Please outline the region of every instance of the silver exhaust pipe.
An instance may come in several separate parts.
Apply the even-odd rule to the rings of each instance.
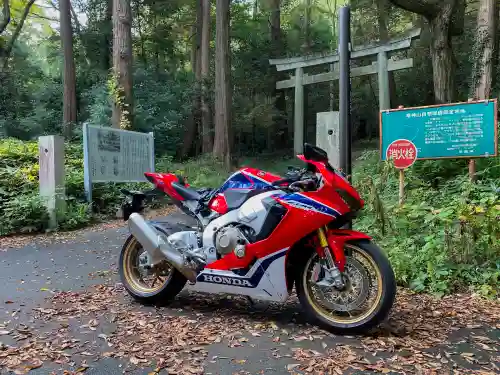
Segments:
[[[158,232],[154,227],[147,223],[141,215],[137,213],[132,213],[128,220],[129,231],[150,255],[152,264],[155,264],[166,259],[169,263],[185,276],[189,280],[193,282],[196,281],[197,272],[189,267],[186,263],[185,257],[165,240],[163,235]]]

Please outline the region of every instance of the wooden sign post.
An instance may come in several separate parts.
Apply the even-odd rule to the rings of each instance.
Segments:
[[[395,168],[399,169],[399,203],[401,206],[404,202],[404,170],[410,167],[416,161],[418,152],[416,146],[410,140],[404,139],[399,139],[392,142],[388,147],[386,153],[386,159],[393,161]]]
[[[64,179],[65,175],[64,166],[64,138],[60,136],[43,136],[39,138],[39,188],[40,196],[46,205],[50,220],[49,223],[49,228],[54,230],[57,226],[57,212],[64,212],[66,207],[65,196],[65,186]]]

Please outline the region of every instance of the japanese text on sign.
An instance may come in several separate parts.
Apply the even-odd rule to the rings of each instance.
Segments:
[[[404,169],[410,167],[415,161],[417,157],[417,150],[415,145],[411,141],[404,139],[399,139],[392,142],[388,147],[386,153],[388,159],[393,161],[395,167],[399,169]]]
[[[389,159],[393,159],[397,160],[402,159],[412,159],[415,157],[415,153],[413,149],[391,149]]]
[[[396,140],[405,139],[412,141],[418,150],[418,158],[423,159],[454,157],[480,157],[495,156],[497,152],[497,103],[495,99],[486,101],[471,102],[429,107],[422,107],[385,111],[381,111],[381,156],[383,161],[391,155],[386,155],[387,146]]]
[[[88,168],[89,175],[91,182],[139,182],[146,181],[143,173],[154,171],[153,140],[152,134],[141,133],[117,129],[87,126],[86,150],[83,151],[87,153],[85,168]]]

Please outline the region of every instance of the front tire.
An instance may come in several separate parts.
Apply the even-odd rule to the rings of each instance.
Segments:
[[[145,259],[148,255],[134,236],[130,235],[127,239],[122,249],[119,260],[119,272],[121,280],[127,291],[134,299],[144,304],[165,304],[172,300],[182,290],[188,280],[178,271],[172,266],[165,262],[163,265],[153,270],[147,270],[141,269],[141,259]],[[144,280],[147,276],[153,281]]]
[[[315,265],[318,264],[319,258],[316,252],[312,252],[306,263],[299,273],[296,286],[299,300],[307,315],[325,329],[333,332],[346,334],[363,332],[375,326],[386,318],[394,302],[396,293],[396,285],[394,273],[387,258],[376,245],[368,241],[357,241],[350,243],[346,243],[344,249],[346,256],[346,267],[345,271],[346,287],[343,291],[339,291],[333,287],[318,286],[312,279]],[[327,296],[333,297],[333,301],[328,300]],[[369,275],[369,267],[374,275]]]

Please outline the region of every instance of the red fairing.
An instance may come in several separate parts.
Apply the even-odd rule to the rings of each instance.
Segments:
[[[332,172],[326,168],[325,163],[308,160],[302,155],[297,155],[298,158],[306,163],[313,164],[323,176],[326,185],[331,188],[345,190],[347,193],[360,202],[361,208],[364,206],[364,203],[356,189],[340,176]],[[330,195],[327,200],[330,202],[334,201]],[[335,201],[342,199],[339,197]]]
[[[225,198],[224,195],[219,193],[212,199],[209,205],[209,208],[214,211],[220,214],[224,214],[227,213],[228,209],[227,203]]]
[[[169,173],[158,173],[146,172],[145,175],[149,181],[153,183],[158,189],[163,191],[171,197],[179,201],[183,201],[185,199],[179,195],[171,185],[174,182],[179,182],[178,178],[175,174]],[[189,186],[187,183],[184,185]]]
[[[331,221],[332,217],[319,212],[308,210],[304,210],[290,205],[278,198],[277,201],[287,208],[287,212],[281,221],[268,238],[251,244],[247,244],[245,257],[239,258],[232,252],[220,259],[206,266],[206,268],[224,270],[229,270],[235,268],[241,268],[248,267],[254,257],[261,258],[285,248],[290,247],[306,235],[323,226]]]
[[[340,271],[344,272],[345,261],[345,256],[344,247],[345,243],[352,241],[359,240],[371,240],[371,237],[363,233],[357,231],[351,230],[333,229],[335,230],[328,230],[327,239],[329,246],[333,253],[333,257],[335,260]]]
[[[218,260],[208,265],[207,268],[225,270],[248,267],[254,258],[259,259],[285,248],[290,248],[305,236],[326,225],[336,218],[348,213],[351,209],[335,189],[343,189],[356,199],[363,203],[359,195],[353,187],[341,177],[327,168],[324,163],[306,160],[303,156],[299,155],[300,159],[315,165],[318,171],[323,177],[324,183],[322,187],[315,191],[310,191],[291,194],[310,199],[319,204],[329,208],[324,211],[313,209],[303,209],[294,202],[289,202],[290,194],[281,196],[277,195],[273,198],[288,210],[281,221],[268,238],[261,241],[246,245],[246,255],[242,258],[237,258],[234,253],[230,253]],[[358,239],[370,239],[360,232],[337,230],[328,232],[327,239],[339,268],[344,269],[345,259],[343,248],[345,242]]]

